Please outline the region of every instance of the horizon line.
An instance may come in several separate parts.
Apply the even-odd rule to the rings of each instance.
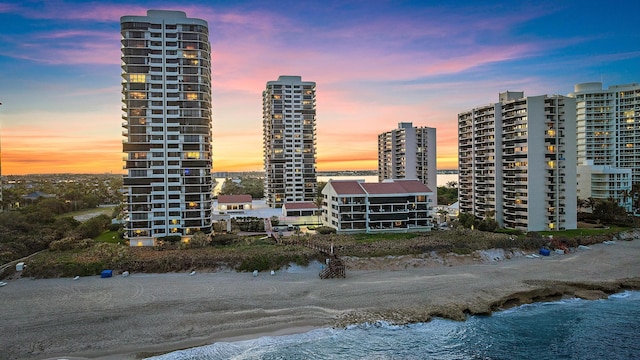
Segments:
[[[38,173],[16,174],[0,174],[0,176],[4,177],[13,176],[42,176],[47,175],[51,176],[56,175],[119,175],[124,176],[128,174],[124,173],[101,172],[57,172],[53,173]],[[339,172],[377,172],[377,169],[369,169],[367,170],[328,170],[316,171],[316,173]],[[219,173],[249,173],[264,172],[264,170],[254,170],[232,171],[218,170],[220,171],[212,171],[212,174]],[[445,171],[459,171],[459,169],[437,169],[436,172]]]

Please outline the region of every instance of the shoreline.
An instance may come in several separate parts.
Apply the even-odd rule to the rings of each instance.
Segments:
[[[104,359],[136,359],[219,342],[240,341],[262,337],[303,333],[317,328],[336,327],[381,320],[399,324],[430,321],[434,316],[462,321],[469,315],[483,315],[525,303],[559,299],[563,297],[598,298],[626,290],[640,290],[640,239],[608,245],[600,244],[570,254],[533,259],[520,256],[508,260],[387,270],[347,270],[347,279],[320,280],[316,269],[292,272],[280,271],[274,277],[264,273],[254,278],[250,273],[222,272],[197,273],[194,277],[184,273],[142,274],[104,279],[89,277],[76,280],[65,278],[38,280],[24,279],[12,280],[0,290],[4,315],[0,319],[0,327],[10,330],[4,337],[7,359],[45,359],[54,357]]]
[[[497,308],[488,313],[483,312],[471,314],[463,311],[464,318],[452,318],[447,314],[431,315],[425,320],[421,321],[413,320],[389,320],[389,318],[351,322],[357,320],[351,317],[349,322],[340,323],[329,326],[313,326],[309,325],[293,326],[287,326],[283,328],[277,328],[256,332],[243,332],[239,335],[224,336],[220,338],[209,338],[202,340],[187,341],[173,346],[168,344],[162,345],[155,351],[120,353],[109,356],[78,358],[77,360],[93,359],[102,360],[115,360],[120,359],[133,360],[144,359],[168,354],[173,352],[211,345],[218,343],[237,342],[256,339],[264,337],[274,337],[301,334],[320,329],[333,328],[346,328],[350,326],[383,321],[393,325],[406,325],[418,323],[426,323],[436,319],[443,319],[455,321],[466,321],[468,316],[489,316],[497,312],[503,311],[526,304],[560,301],[567,299],[580,299],[590,301],[607,299],[612,295],[622,293],[626,291],[640,291],[640,278],[631,279],[637,284],[630,288],[623,287],[616,291],[609,293],[599,290],[578,290],[589,292],[583,296],[572,293],[567,294],[556,292],[552,295],[540,298],[536,296],[536,300],[526,301],[518,303],[512,303],[504,307]],[[627,282],[629,278],[619,282],[615,281],[610,284]],[[65,357],[66,359],[72,360],[76,358]],[[580,284],[576,284],[580,288]],[[387,314],[392,316],[395,314]]]

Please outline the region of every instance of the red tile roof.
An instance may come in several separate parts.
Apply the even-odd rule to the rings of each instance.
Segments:
[[[218,202],[219,204],[240,203],[245,203],[252,202],[252,196],[243,194],[241,195],[218,195]]]
[[[389,181],[377,183],[367,183],[361,184],[367,193],[372,195],[389,194],[391,195],[396,194],[419,193],[428,193],[432,191],[429,188],[421,182],[417,180],[392,180],[394,181]]]
[[[427,186],[423,183],[418,180],[394,180],[394,182],[401,185],[406,191],[411,193],[420,192],[432,192],[432,190]]]
[[[282,206],[284,207],[288,210],[311,209],[317,210],[319,208],[312,202],[288,202],[290,203],[286,203]]]
[[[360,195],[369,194],[373,195],[388,194],[392,195],[395,194],[420,193],[429,193],[433,192],[428,187],[418,180],[396,180],[377,183],[370,183],[347,180],[340,181],[329,181],[338,195]]]
[[[368,183],[362,184],[365,191],[369,194],[391,194],[406,193],[405,189],[400,185],[392,182],[384,182],[380,183]]]
[[[364,189],[361,186],[361,182],[353,180],[330,180],[329,182],[335,191],[339,195],[364,195],[365,193]]]

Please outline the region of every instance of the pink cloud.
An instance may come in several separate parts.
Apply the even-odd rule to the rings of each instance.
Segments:
[[[19,11],[21,15],[28,18],[39,19],[76,20],[99,21],[107,22],[110,21],[119,21],[120,17],[124,15],[145,15],[147,9],[143,6],[110,4],[88,3],[81,3],[67,4],[57,1],[47,1],[42,3],[43,6],[38,8],[32,7],[23,7],[19,9],[13,8]]]
[[[347,26],[338,25],[306,32],[302,24],[273,13],[255,11],[251,12],[221,11],[210,7],[188,6],[180,8],[190,16],[209,20],[212,47],[214,124],[213,129],[214,169],[223,170],[262,169],[261,92],[268,80],[277,80],[278,75],[301,75],[304,80],[318,82],[318,168],[326,170],[340,168],[376,168],[377,134],[396,128],[399,121],[411,121],[417,126],[436,127],[438,134],[438,155],[442,163],[451,164],[457,157],[457,113],[472,106],[497,101],[498,91],[544,89],[535,78],[515,81],[494,78],[491,83],[414,81],[418,79],[431,79],[436,75],[458,74],[482,66],[539,54],[541,50],[562,45],[553,41],[506,43],[478,43],[468,28],[473,27],[483,33],[507,32],[512,25],[537,15],[515,11],[510,18],[496,21],[490,16],[467,16],[462,19],[466,26],[460,26],[459,15],[437,13],[423,22],[368,18],[366,23],[347,22]],[[65,151],[68,157],[97,149],[95,143],[106,144],[99,150],[116,154],[115,169],[121,171],[120,104],[114,102],[113,120],[82,121],[77,113],[72,127],[59,118],[56,126],[67,130],[60,131],[48,126],[38,116],[39,126],[17,130],[9,135],[7,149],[3,132],[3,150],[41,153]],[[24,58],[48,64],[120,64],[119,32],[71,30],[35,34],[20,52]],[[146,7],[94,4],[73,5],[57,2],[57,7],[46,3],[43,9],[25,13],[28,18],[118,22],[122,15],[146,15]],[[84,131],[101,132],[87,141]],[[119,94],[119,88],[98,89],[95,93],[111,91]],[[469,86],[476,87],[473,95],[467,92]],[[440,51],[445,42],[451,47]],[[412,46],[422,41],[422,47]],[[116,130],[104,132],[110,126]],[[81,96],[88,93],[73,91]],[[71,117],[69,113],[58,117]]]
[[[92,30],[61,30],[59,31],[51,31],[44,33],[38,33],[33,36],[33,38],[38,39],[65,39],[70,38],[74,39],[83,38],[88,38],[93,40],[94,42],[99,41],[114,41],[119,42],[121,36],[119,32],[94,31]]]
[[[0,13],[11,13],[16,12],[19,8],[20,7],[16,4],[0,3]]]
[[[18,51],[2,52],[4,56],[55,65],[77,64],[86,65],[96,64],[105,65],[111,64],[113,65],[120,64],[120,34],[115,32],[74,30],[67,30],[63,31],[54,31],[34,34],[31,38],[10,39],[19,50]]]
[[[10,54],[16,58],[54,65],[89,65],[93,64],[102,65],[115,65],[120,64],[120,52],[118,47],[102,43],[92,43],[88,42],[83,44],[78,44],[73,48],[53,48],[36,50],[32,53],[23,52],[18,54]],[[4,55],[9,56],[6,53]]]

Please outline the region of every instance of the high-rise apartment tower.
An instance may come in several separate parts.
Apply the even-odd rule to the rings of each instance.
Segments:
[[[573,93],[569,95],[576,99],[577,115],[576,123],[577,129],[577,150],[578,164],[582,164],[586,160],[593,160],[593,165],[605,165],[617,168],[632,169],[632,179],[634,183],[640,183],[640,114],[637,110],[640,105],[640,84],[616,85],[604,90],[600,82],[576,84]]]
[[[417,179],[426,185],[433,193],[429,198],[431,206],[437,206],[437,196],[436,133],[436,129],[427,127],[414,127],[411,122],[403,122],[398,124],[398,128],[378,135],[378,178],[380,182],[387,179]]]
[[[576,84],[573,93],[568,95],[576,98],[577,158],[579,167],[590,167],[594,169],[583,169],[582,176],[578,177],[579,187],[578,197],[582,199],[592,198],[605,200],[613,198],[628,211],[633,211],[630,193],[633,184],[640,184],[640,111],[640,84],[614,85],[605,90],[600,82]],[[603,170],[606,174],[606,182],[603,182]]]
[[[288,202],[314,201],[317,196],[316,155],[316,86],[315,82],[302,81],[300,76],[280,76],[277,81],[268,81],[263,92],[263,142],[265,175],[264,190],[266,204],[271,207],[279,207]]]
[[[158,240],[168,236],[181,236],[184,242],[197,232],[210,233],[212,204],[211,114],[211,69],[207,22],[201,19],[187,18],[185,12],[175,11],[149,10],[146,16],[121,16],[122,54],[122,88],[125,166],[127,173],[124,178],[127,218],[125,229],[132,246],[154,245]]]
[[[507,92],[500,94],[498,103],[476,108],[458,114],[459,182],[459,197],[460,212],[472,214],[479,219],[494,218],[501,227],[528,231],[576,229],[576,186],[575,99],[561,96],[541,96],[525,97],[523,92]]]

